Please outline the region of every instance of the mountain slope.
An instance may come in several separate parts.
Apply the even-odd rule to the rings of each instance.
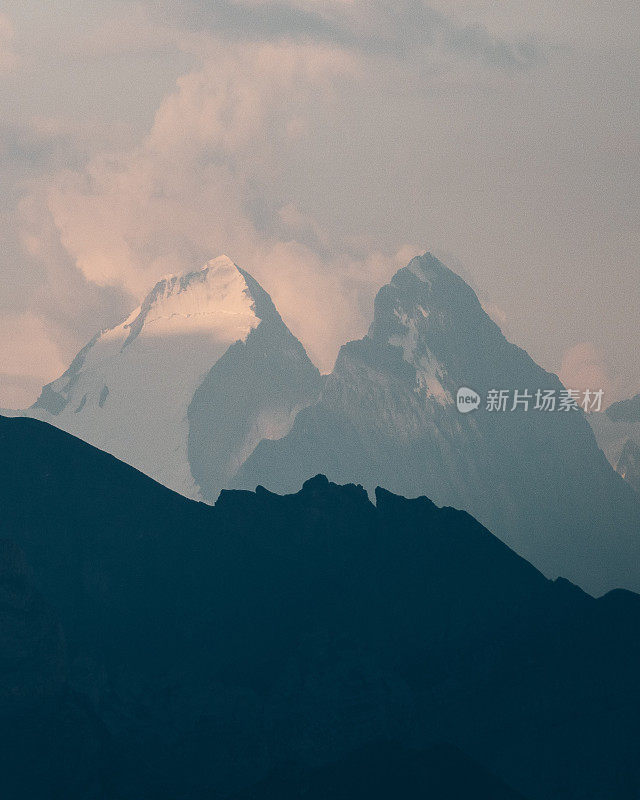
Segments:
[[[564,580],[551,582],[464,512],[438,507],[424,497],[410,501],[379,488],[374,506],[361,486],[339,486],[318,475],[295,494],[283,497],[266,492],[223,492],[214,508],[189,501],[76,438],[33,419],[0,419],[0,497],[2,536],[14,539],[33,568],[33,584],[53,608],[62,627],[68,655],[61,680],[85,713],[64,737],[41,735],[20,739],[31,772],[58,757],[73,761],[74,740],[98,741],[93,770],[116,783],[108,791],[65,791],[65,800],[109,796],[159,800],[225,797],[259,784],[283,762],[296,763],[305,774],[346,759],[345,781],[354,763],[349,755],[380,741],[395,741],[402,749],[423,752],[445,743],[463,752],[462,768],[471,760],[531,800],[561,797],[570,800],[633,800],[640,790],[639,596],[618,590],[596,601]],[[5,645],[16,635],[0,613],[0,636]],[[35,674],[43,662],[36,647],[32,661]],[[24,689],[37,702],[37,689]],[[12,730],[3,716],[0,729]]]
[[[617,467],[618,473],[640,494],[640,446],[632,439],[628,439],[623,448]]]
[[[640,501],[609,467],[582,412],[542,411],[533,409],[536,390],[550,389],[559,395],[563,388],[557,377],[541,369],[524,351],[509,342],[483,310],[472,288],[428,253],[401,269],[376,297],[374,320],[367,336],[342,347],[332,374],[326,378],[320,401],[299,413],[290,434],[276,442],[262,442],[243,466],[233,484],[240,489],[260,484],[278,492],[294,490],[301,476],[323,472],[336,481],[358,480],[370,491],[379,483],[410,497],[424,493],[439,503],[466,509],[549,576],[563,574],[595,593],[620,585],[640,589]],[[530,410],[487,411],[484,402],[490,390],[528,391],[532,398]],[[458,413],[454,400],[459,387],[471,387],[484,399],[480,408],[469,414]]]
[[[125,322],[115,328],[96,335],[78,354],[66,372],[45,388],[28,414],[44,419],[109,452],[184,495],[212,502],[259,440],[281,436],[289,429],[297,411],[317,398],[320,378],[302,347],[285,326],[267,294],[253,278],[224,256],[210,262],[203,270],[161,280]]]
[[[631,398],[612,404],[603,412],[589,414],[588,418],[599,445],[614,468],[636,491],[640,493],[640,469],[637,465],[639,459],[633,455],[640,449],[640,394]]]

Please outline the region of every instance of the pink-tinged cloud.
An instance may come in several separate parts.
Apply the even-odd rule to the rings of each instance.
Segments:
[[[408,241],[435,252],[454,253],[474,274],[462,273],[503,328],[502,308],[508,310],[507,334],[546,367],[555,368],[564,339],[590,340],[595,326],[620,390],[637,392],[638,360],[629,322],[637,308],[637,166],[638,27],[632,15],[615,15],[593,0],[584,0],[580,16],[549,0],[519,9],[487,0],[384,3],[380,0],[301,0],[204,3],[194,0],[143,3],[106,0],[93,12],[27,0],[13,6],[11,22],[0,14],[0,59],[16,68],[0,74],[8,104],[0,124],[0,244],[4,254],[0,313],[30,311],[43,321],[66,363],[99,327],[117,324],[161,275],[196,268],[223,251],[256,275],[323,370],[329,369],[339,343],[366,330],[376,289],[402,264],[394,254]],[[456,261],[447,255],[442,260],[458,272]],[[616,40],[616,60],[610,58],[610,42]]]
[[[262,239],[243,208],[251,182],[259,173],[261,181],[275,177],[274,151],[291,133],[291,125],[300,136],[299,109],[319,93],[331,92],[332,78],[350,68],[350,59],[319,49],[291,45],[255,45],[206,53],[204,67],[179,79],[177,88],[160,106],[150,133],[138,147],[124,153],[102,153],[94,158],[83,173],[72,172],[59,176],[49,192],[49,206],[64,245],[88,280],[104,285],[119,285],[139,296],[161,276],[191,268],[222,252],[230,252],[243,265]]]
[[[587,389],[597,391],[603,389],[605,401],[611,394],[612,388],[612,381],[607,373],[607,369],[603,353],[590,342],[581,342],[569,348],[564,352],[560,369],[558,374],[563,384],[568,388],[583,391]]]
[[[485,311],[498,326],[504,331],[507,325],[508,320],[508,316],[505,310],[495,303],[489,303],[483,306]]]
[[[21,408],[35,400],[44,380],[54,380],[67,366],[63,361],[58,347],[51,339],[46,324],[39,318],[30,312],[20,314],[0,316],[0,408]]]
[[[320,96],[330,102],[335,76],[355,73],[353,58],[323,47],[309,47],[285,43],[233,47],[207,54],[202,68],[179,79],[177,90],[167,97],[158,110],[151,131],[139,147],[124,153],[103,153],[93,159],[84,171],[61,174],[48,192],[48,206],[63,245],[86,279],[101,286],[117,286],[141,298],[159,277],[195,268],[224,251],[261,281],[272,296],[282,316],[322,370],[330,371],[340,344],[367,331],[375,291],[416,248],[407,248],[397,257],[374,253],[357,258],[332,250],[332,236],[290,202],[278,213],[283,239],[259,231],[244,207],[253,182],[277,178],[282,150],[290,139],[305,136],[305,116]]]

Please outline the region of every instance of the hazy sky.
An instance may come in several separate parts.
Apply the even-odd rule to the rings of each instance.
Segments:
[[[415,253],[430,250],[467,278],[504,332],[543,365],[575,385],[605,386],[610,400],[640,392],[640,57],[640,8],[636,0],[476,0],[335,0],[162,0],[153,3],[104,0],[3,0],[0,10],[0,406],[17,408],[33,401],[42,383],[56,377],[95,331],[121,321],[160,276],[197,267],[223,251],[254,274],[271,294],[284,318],[323,371],[330,369],[339,344],[367,331],[375,290]]]

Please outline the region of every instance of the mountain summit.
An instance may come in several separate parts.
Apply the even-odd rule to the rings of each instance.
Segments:
[[[275,309],[264,302],[260,312],[253,306],[267,295],[261,290],[253,297],[248,281],[248,276],[227,257],[223,255],[211,261],[201,270],[177,276],[169,276],[158,282],[139,307],[130,316],[124,326],[129,332],[123,347],[128,346],[138,336],[178,335],[203,332],[213,341],[219,342],[223,346],[239,339],[245,339],[251,330],[257,326],[262,315]]]
[[[285,435],[297,411],[314,400],[319,390],[320,376],[297,339],[288,330],[266,291],[246,272],[222,255],[198,271],[163,278],[122,324],[98,334],[80,351],[64,375],[45,387],[29,414],[44,419],[129,463],[169,487],[191,497],[214,501],[217,493],[261,439]]]
[[[458,388],[470,387],[484,399],[490,390],[527,391],[534,399],[537,389],[561,393],[564,388],[558,378],[542,369],[523,350],[506,340],[499,327],[486,314],[472,288],[428,252],[397,272],[377,295],[373,322],[366,337],[342,346],[333,373],[327,376],[319,402],[299,413],[291,432],[278,442],[262,442],[238,473],[235,486],[248,489],[260,484],[280,493],[294,490],[301,476],[323,472],[337,482],[357,481],[370,491],[379,483],[404,496],[429,495],[437,504],[466,509],[524,557],[551,576],[563,574],[596,594],[617,585],[640,588],[640,504],[635,494],[611,468],[599,448],[582,411],[556,412],[510,407],[504,412],[490,412],[484,402],[473,413],[460,414],[455,401]]]

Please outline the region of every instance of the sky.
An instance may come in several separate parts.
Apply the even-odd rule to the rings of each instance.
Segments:
[[[150,3],[119,0],[4,0],[0,6],[0,407],[21,409],[35,400],[42,385],[58,376],[95,332],[121,322],[161,276],[198,268],[223,252],[254,275],[272,296],[282,316],[323,372],[330,370],[340,345],[367,332],[376,291],[417,252],[432,251],[474,286],[484,306],[508,337],[575,388],[605,388],[605,403],[640,393],[640,57],[640,8],[635,0],[537,0],[394,0],[159,0]]]

